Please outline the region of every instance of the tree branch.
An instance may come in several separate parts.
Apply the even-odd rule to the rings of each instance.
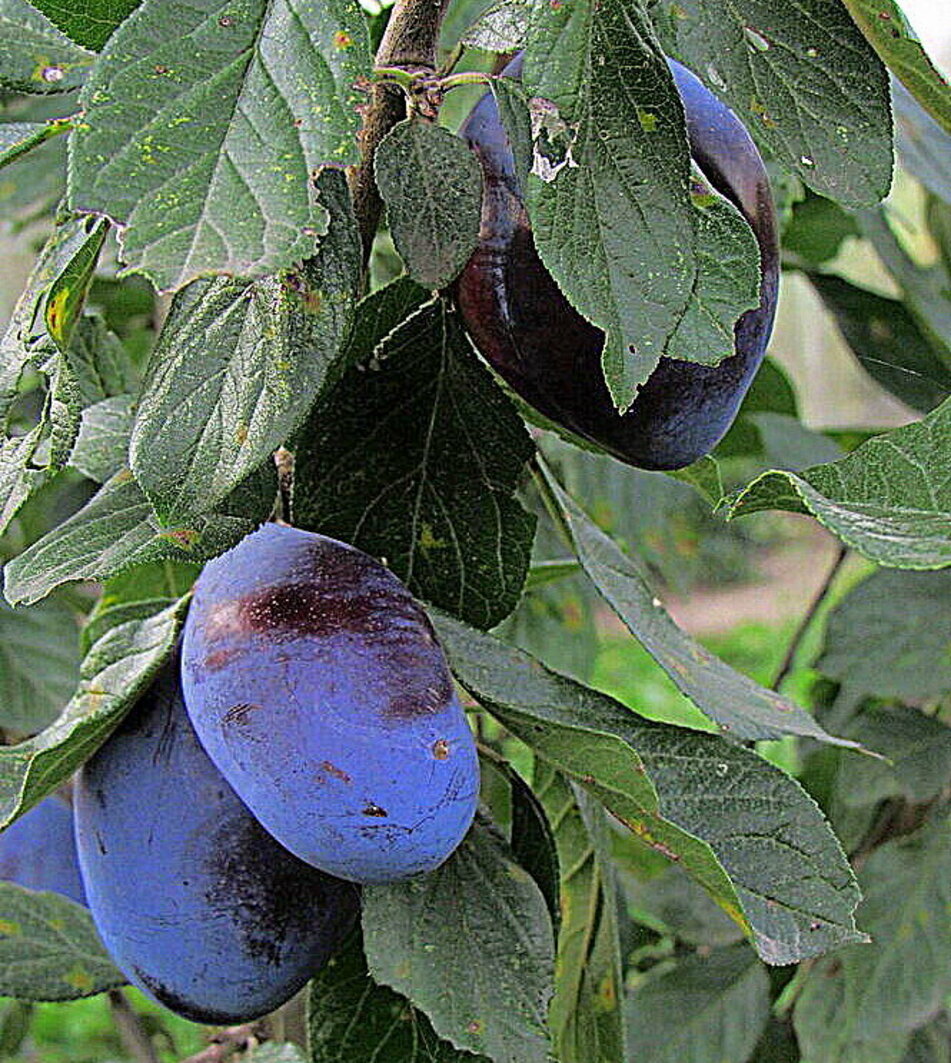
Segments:
[[[827,597],[848,555],[847,547],[840,544],[834,561],[811,604],[804,614],[789,644],[783,660],[771,685],[771,689],[778,691],[785,680],[792,670],[801,645],[819,609]]]
[[[350,172],[350,188],[364,251],[364,261],[368,260],[383,206],[375,183],[373,164],[376,148],[385,135],[407,114],[405,92],[398,85],[381,83],[373,86],[359,137],[362,159],[361,164]],[[382,67],[402,67],[425,74],[435,72],[436,51],[441,21],[449,0],[397,0],[376,56],[376,65]]]
[[[120,989],[115,989],[108,992],[108,999],[113,1020],[123,1045],[135,1063],[158,1063],[158,1058],[151,1040],[143,1025],[139,1016]]]
[[[266,1032],[261,1022],[253,1022],[223,1029],[212,1036],[212,1042],[208,1047],[189,1057],[182,1063],[226,1063],[235,1053],[245,1050],[253,1044],[258,1044]]]

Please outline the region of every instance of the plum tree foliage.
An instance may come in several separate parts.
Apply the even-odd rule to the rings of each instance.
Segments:
[[[0,221],[37,242],[36,262],[0,343],[0,827],[0,1034],[5,1049],[28,1036],[24,1007],[113,991],[129,979],[196,1019],[250,1021],[308,983],[307,1034],[246,1053],[237,1039],[233,1059],[651,1063],[670,1060],[947,1063],[951,958],[951,594],[951,94],[892,0],[440,0],[199,0],[184,6],[157,0],[0,0]],[[691,562],[678,543],[686,513],[701,511],[711,540],[728,520],[766,509],[806,514],[839,540],[838,559],[770,682],[740,673],[676,625],[658,596]],[[864,370],[909,411],[903,427],[818,432],[801,423],[793,386],[764,352],[778,271],[812,286]],[[690,703],[692,726],[651,719],[646,690],[620,701],[591,681],[596,609],[609,608]],[[859,239],[890,280],[866,280],[839,251]],[[73,786],[85,895],[79,890],[61,793]],[[520,77],[499,74],[521,52]]]

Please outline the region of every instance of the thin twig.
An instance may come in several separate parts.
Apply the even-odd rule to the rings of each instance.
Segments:
[[[262,1036],[262,1023],[253,1022],[223,1029],[213,1035],[212,1042],[208,1047],[182,1061],[182,1063],[226,1063],[236,1053],[258,1044]]]
[[[828,596],[833,584],[841,569],[848,555],[848,548],[840,543],[835,559],[811,604],[804,614],[788,646],[785,656],[771,685],[771,689],[778,691],[785,680],[792,670],[803,641],[819,609]]]
[[[108,991],[108,1000],[113,1020],[123,1046],[136,1063],[158,1063],[158,1058],[151,1040],[142,1023],[138,1014],[133,1008],[121,990],[116,989]]]
[[[274,453],[273,457],[277,471],[279,494],[277,514],[279,520],[289,524],[293,524],[293,495],[294,469],[294,455],[281,445]]]
[[[362,158],[361,164],[350,172],[350,187],[363,245],[365,262],[368,258],[382,211],[382,201],[376,186],[373,169],[375,151],[381,140],[406,114],[406,94],[402,88],[391,83],[378,83],[372,87],[359,139]],[[397,0],[376,56],[376,67],[407,68],[423,74],[435,72],[437,46],[441,21],[449,0]]]

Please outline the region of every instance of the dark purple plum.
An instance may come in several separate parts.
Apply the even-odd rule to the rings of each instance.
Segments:
[[[742,212],[759,242],[761,265],[761,303],[736,321],[733,354],[713,367],[663,357],[623,416],[614,406],[601,369],[603,333],[574,310],[538,257],[516,176],[513,155],[490,92],[475,107],[460,131],[480,160],[484,174],[484,194],[479,245],[456,283],[456,296],[467,329],[480,352],[521,398],[551,421],[595,443],[623,461],[643,469],[674,469],[686,466],[709,452],[727,431],[764,356],[772,325],[778,291],[779,257],[776,221],[767,173],[756,148],[739,119],[678,62],[668,62],[685,109],[691,155],[711,185]],[[520,55],[502,73],[518,77],[522,66]]]
[[[321,968],[353,924],[358,908],[357,888],[313,869],[282,848],[256,821],[202,750],[185,710],[176,655],[116,731],[78,773],[75,797],[76,842],[90,910],[107,949],[130,980],[171,1010],[194,1021],[217,1024],[248,1021],[278,1008]]]
[[[87,904],[80,873],[73,830],[73,813],[68,803],[57,795],[52,795],[44,799],[9,826],[0,836],[0,879],[12,882],[29,889],[56,892],[80,904]]]
[[[186,704],[202,744],[221,771],[267,830],[300,858],[332,874],[361,883],[397,880],[438,867],[458,845],[473,820],[480,778],[474,741],[428,617],[403,584],[384,566],[366,554],[330,537],[269,523],[204,567],[184,629],[182,680]]]

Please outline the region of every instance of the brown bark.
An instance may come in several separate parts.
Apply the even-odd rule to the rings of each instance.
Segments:
[[[350,181],[355,213],[359,224],[365,259],[367,261],[383,207],[374,179],[373,164],[376,147],[390,129],[406,116],[406,99],[404,91],[395,84],[375,84],[370,92],[370,99],[359,138],[362,158],[361,164],[351,172]],[[449,0],[397,0],[376,57],[378,67],[397,67],[422,74],[432,74],[436,64],[436,51],[441,20]]]

